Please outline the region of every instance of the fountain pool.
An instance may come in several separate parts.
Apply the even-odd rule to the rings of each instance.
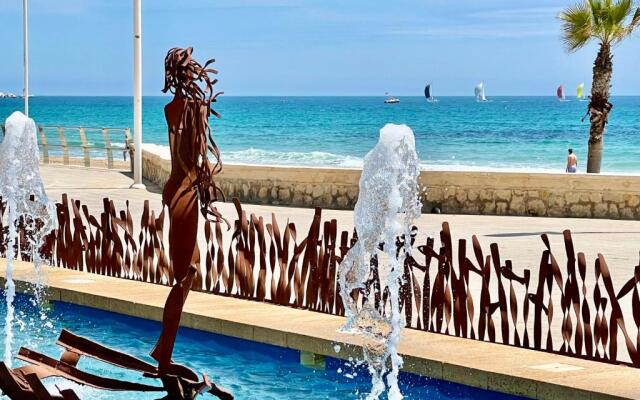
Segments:
[[[174,355],[176,361],[189,360],[189,365],[207,374],[234,393],[237,399],[275,400],[292,399],[364,399],[370,390],[370,376],[364,367],[351,368],[347,362],[327,356],[325,370],[316,370],[300,365],[298,351],[190,329],[181,328]],[[65,327],[78,334],[126,351],[133,355],[151,361],[146,354],[156,339],[161,324],[155,322],[61,302],[51,302],[47,312],[50,325],[43,327],[38,309],[30,296],[16,295],[15,306],[17,323],[14,330],[16,342],[38,351],[54,355],[59,354],[60,350],[54,343],[61,328]],[[406,399],[453,400],[514,400],[518,398],[447,382],[401,373],[399,379],[400,387]],[[50,388],[57,385],[63,388],[72,387],[83,398],[104,400],[132,398],[125,393],[120,393],[94,390],[59,379],[49,379],[44,382]],[[142,382],[146,380],[133,373],[108,367],[104,364],[88,359],[83,359],[80,366],[89,372],[120,379]],[[157,398],[158,394],[135,393],[136,399],[144,400]],[[0,303],[0,317],[6,313],[5,303]]]

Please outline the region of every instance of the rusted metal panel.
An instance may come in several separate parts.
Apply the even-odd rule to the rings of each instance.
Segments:
[[[401,296],[407,324],[411,328],[522,347],[600,361],[622,363],[640,367],[640,359],[634,337],[640,322],[640,266],[636,266],[633,275],[619,288],[614,287],[611,271],[603,255],[588,263],[584,253],[576,252],[570,231],[563,232],[567,265],[560,265],[546,235],[540,235],[544,246],[536,274],[527,268],[516,274],[516,260],[502,260],[498,246],[494,243],[487,254],[474,236],[470,244],[460,239],[457,253],[453,252],[451,230],[445,223],[438,238],[429,238],[421,243],[413,242],[413,256],[407,258]],[[268,221],[245,212],[235,199],[236,209],[230,242],[225,241],[222,233],[226,226],[222,221],[204,223],[204,273],[190,289],[216,294],[339,315],[344,313],[337,287],[336,266],[354,242],[354,235],[346,230],[339,233],[334,220],[323,222],[318,209],[311,225],[304,234],[291,222],[281,229],[274,214]],[[43,251],[51,263],[59,267],[172,286],[176,282],[164,231],[169,225],[165,212],[155,213],[146,205],[137,230],[128,207],[120,211],[107,199],[101,212],[95,215],[80,203],[65,196],[57,206],[59,227],[47,240]],[[377,277],[373,275],[361,296],[378,299],[380,307],[387,304],[378,291]],[[630,313],[623,313],[622,302],[630,304]],[[597,281],[587,283],[587,274],[595,274]],[[617,332],[624,340],[620,347]],[[469,290],[473,283],[477,290]]]

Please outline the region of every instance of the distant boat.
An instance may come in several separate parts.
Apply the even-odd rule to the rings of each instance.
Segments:
[[[475,93],[476,101],[479,102],[483,102],[487,101],[485,93],[484,85],[483,81],[476,86],[474,91]]]
[[[438,102],[438,100],[434,97],[433,96],[431,89],[431,84],[427,84],[424,90],[424,93],[426,98],[428,102]]]
[[[566,101],[565,95],[564,92],[564,87],[565,86],[561,85],[557,88],[557,96],[560,102],[561,101]]]
[[[389,104],[396,104],[400,102],[400,101],[398,98],[391,96],[387,93],[384,94],[388,96],[384,101],[384,103]]]
[[[584,92],[584,83],[580,83],[577,87],[577,98],[578,100],[582,100],[586,99],[584,97],[583,90]]]

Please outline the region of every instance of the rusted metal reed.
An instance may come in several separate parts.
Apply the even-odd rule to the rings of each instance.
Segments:
[[[609,267],[600,253],[591,265],[582,252],[575,252],[570,230],[563,233],[567,263],[564,267],[558,263],[546,234],[540,235],[544,248],[537,271],[524,270],[518,275],[511,260],[503,260],[495,242],[484,250],[476,236],[472,237],[470,245],[463,238],[454,246],[449,224],[444,222],[438,240],[429,237],[421,244],[415,238],[398,238],[397,247],[403,246],[403,240],[411,240],[414,254],[405,261],[401,295],[401,304],[408,327],[431,332],[534,349],[594,360],[640,366],[640,297],[638,293],[640,266],[635,266],[634,273],[618,291],[614,287]],[[218,222],[205,222],[201,236],[202,262],[193,290],[340,315],[344,313],[336,276],[338,264],[357,238],[353,233],[338,230],[336,220],[323,221],[321,209],[317,208],[309,230],[301,235],[292,221],[281,226],[273,214],[270,221],[243,210],[238,200],[234,199],[237,215],[230,235],[223,234],[226,226]],[[170,286],[174,281],[165,238],[169,222],[164,211],[156,214],[145,201],[140,225],[135,227],[128,201],[124,210],[118,210],[112,200],[104,198],[102,212],[94,216],[86,206],[64,195],[57,207],[59,227],[48,239],[43,252],[53,265],[64,268]],[[385,309],[387,296],[381,292],[376,267],[378,260],[374,259],[371,277],[364,291],[352,295],[373,300],[378,308]],[[4,242],[5,228],[0,230],[0,247]]]

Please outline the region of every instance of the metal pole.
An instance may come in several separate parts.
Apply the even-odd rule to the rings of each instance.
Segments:
[[[29,64],[28,41],[28,0],[23,0],[23,75],[23,87],[24,109],[24,113],[27,117],[29,114]]]
[[[131,188],[144,189],[145,187],[142,181],[142,64],[142,48],[141,25],[141,0],[133,0],[133,96],[133,119],[134,141],[134,182]]]

